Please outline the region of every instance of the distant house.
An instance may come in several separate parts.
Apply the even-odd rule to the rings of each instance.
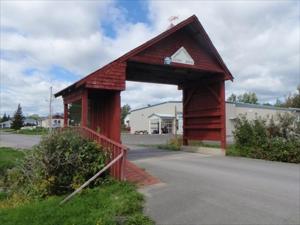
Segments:
[[[63,127],[64,123],[64,117],[61,115],[54,115],[52,118],[51,123],[52,121],[52,128],[58,128]],[[45,117],[43,118],[42,118],[41,122],[41,126],[45,128],[49,128],[49,117]]]
[[[25,118],[23,124],[24,127],[34,126],[38,126],[39,125],[38,121],[32,118]],[[7,120],[9,121],[1,122],[0,124],[0,128],[11,128],[12,122],[12,120]]]
[[[39,125],[37,120],[36,120],[32,118],[25,118],[24,120],[24,124],[23,122],[24,126],[38,126]]]
[[[0,128],[10,128],[12,123],[12,120],[7,120],[9,121],[1,122],[0,124]]]

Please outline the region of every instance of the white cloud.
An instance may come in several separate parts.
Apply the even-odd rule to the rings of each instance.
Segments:
[[[154,104],[167,101],[178,100],[180,101],[182,98],[182,91],[178,90],[177,86],[171,85],[154,84],[152,83],[142,84],[139,82],[126,82],[126,89],[127,90],[122,93],[122,101],[125,103],[129,103],[132,109],[136,108],[146,106],[149,104]]]
[[[300,83],[300,65],[299,2],[261,1],[242,2],[232,1],[220,1],[216,3],[209,1],[150,1],[148,5],[149,15],[144,15],[149,18],[150,23],[132,23],[125,17],[130,16],[130,12],[124,12],[115,1],[79,1],[75,3],[66,1],[48,1],[44,2],[34,1],[6,1],[1,3],[1,108],[0,113],[6,112],[11,113],[16,109],[17,103],[21,103],[26,113],[34,113],[47,114],[47,100],[50,84],[57,91],[67,86],[71,81],[75,81],[135,47],[167,28],[169,24],[168,18],[177,15],[182,20],[194,14],[198,17],[235,78],[234,83],[227,83],[227,94],[234,92],[238,94],[247,91],[255,91],[262,101],[271,101],[295,90],[296,85]],[[175,86],[161,86],[153,84],[141,84],[127,82],[127,91],[122,94],[122,102],[130,104],[134,107],[170,100],[181,100],[181,94]],[[58,66],[76,74],[72,79],[59,78],[49,71],[53,66]],[[116,31],[114,38],[103,28],[102,23],[111,24],[111,29]],[[62,105],[60,100],[56,100],[55,111],[62,111]],[[34,68],[38,70],[28,74],[23,72]]]
[[[227,96],[233,92],[240,93],[247,91],[253,91],[257,93],[261,101],[273,101],[278,97],[282,97],[288,93],[293,92],[300,83],[300,22],[299,18],[300,14],[300,3],[296,1],[220,1],[216,2],[208,1],[152,1],[150,7],[153,19],[158,18],[157,27],[167,23],[167,18],[173,15],[176,15],[183,19],[192,14],[196,14],[229,68],[236,79],[233,84],[227,83]]]

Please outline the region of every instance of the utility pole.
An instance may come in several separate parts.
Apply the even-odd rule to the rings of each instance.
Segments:
[[[50,88],[49,104],[49,131],[51,134],[52,128],[52,85]]]
[[[177,132],[178,126],[177,113],[177,109],[175,104],[175,137],[177,140]]]

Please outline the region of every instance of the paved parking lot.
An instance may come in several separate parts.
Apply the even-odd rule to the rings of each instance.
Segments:
[[[243,224],[247,225],[254,224],[300,224],[300,167],[296,164],[283,163],[234,157],[211,156],[203,155],[197,153],[171,152],[148,148],[136,147],[131,146],[129,157],[133,162],[161,180],[161,184],[150,186],[141,190],[146,196],[146,213],[151,217],[159,224],[181,225],[216,224]]]

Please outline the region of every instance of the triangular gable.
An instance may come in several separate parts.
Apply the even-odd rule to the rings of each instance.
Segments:
[[[193,29],[196,29],[195,35],[194,39],[198,39],[196,37],[202,36],[201,37],[204,45],[208,48],[209,52],[203,52],[204,55],[209,53],[214,59],[220,67],[224,71],[225,75],[225,79],[233,80],[233,77],[220,56],[201,24],[195,15],[193,15],[175,26],[169,29],[152,39],[132,50],[115,60],[94,72],[73,84],[59,92],[55,94],[56,97],[63,94],[66,91],[71,89],[76,88],[88,82],[91,84],[98,82],[100,82],[102,75],[107,79],[107,83],[111,82],[110,79],[111,76],[115,76],[116,72],[123,78],[124,78],[126,74],[120,75],[125,72],[126,62],[131,59],[138,57],[143,52],[148,49],[149,49],[159,42],[169,37],[173,34],[182,29],[189,26],[193,26]],[[120,83],[120,88],[115,88],[122,90],[125,88],[125,79],[124,84]],[[184,46],[188,52],[191,50],[186,46]],[[110,69],[113,67],[118,67],[118,69]],[[207,59],[210,57],[203,57],[203,59]],[[178,48],[183,47],[183,46],[178,46]],[[177,49],[172,53],[174,54]],[[190,55],[194,60],[194,57]],[[109,71],[115,72],[113,73]]]
[[[194,61],[193,59],[184,47],[183,46],[177,50],[171,57],[171,61],[176,63],[180,63],[185,64],[194,65]]]
[[[202,46],[197,45],[199,49],[204,46],[208,49],[200,52],[205,56],[201,57],[204,64],[209,61],[210,65],[213,60],[218,66],[225,74],[225,79],[233,80],[233,76],[226,66],[218,52],[212,43],[208,35],[199,21],[197,17],[193,15],[175,26],[164,32],[159,35],[127,53],[118,59],[124,62],[128,60],[133,60],[147,62],[151,63],[151,62],[155,63],[155,59],[154,61],[151,59],[153,55],[152,52],[149,54],[147,59],[140,57],[147,51],[151,51],[156,48],[159,43],[163,42],[165,43],[167,39],[189,26],[193,26],[192,30],[194,30],[189,34],[185,36],[191,43],[191,40],[201,39],[202,43]],[[188,51],[189,52],[188,46],[184,46]],[[178,46],[178,47],[173,53],[177,50],[177,49],[182,46]],[[220,72],[217,68],[215,71]],[[165,44],[160,45],[165,47]],[[165,56],[171,56],[170,54]],[[160,62],[164,62],[161,59]]]

